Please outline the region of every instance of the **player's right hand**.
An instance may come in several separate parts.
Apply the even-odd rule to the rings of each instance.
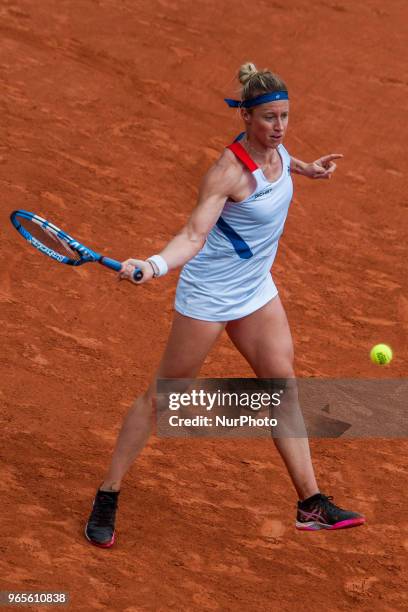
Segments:
[[[149,262],[142,260],[134,259],[130,258],[122,262],[122,267],[118,275],[118,281],[125,280],[137,285],[142,284],[150,280],[153,276],[153,270],[151,265]],[[137,281],[134,280],[133,275],[136,268],[138,268],[143,272],[143,277],[141,280]]]

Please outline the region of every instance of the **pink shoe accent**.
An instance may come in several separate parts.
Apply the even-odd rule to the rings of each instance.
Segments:
[[[98,547],[107,548],[112,547],[115,541],[115,537],[114,534],[110,542],[99,544],[90,540],[90,542],[94,545]]]
[[[353,527],[358,526],[365,523],[366,521],[365,517],[361,517],[357,518],[349,519],[342,521],[341,521],[329,527],[329,529],[340,529]]]
[[[326,525],[322,523],[314,522],[316,523],[302,525],[302,523],[296,522],[296,529],[304,531],[309,531],[332,530],[350,528],[358,526],[364,524],[366,521],[365,517],[360,517],[358,518],[349,519],[333,524],[335,525]]]
[[[98,547],[107,548],[112,547],[115,541],[115,532],[112,537],[112,538],[109,542],[103,543],[100,544],[93,541],[89,538],[86,532],[86,531],[87,525],[85,528],[85,536],[88,541],[92,544]]]

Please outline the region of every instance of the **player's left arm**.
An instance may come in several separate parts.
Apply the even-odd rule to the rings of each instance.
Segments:
[[[333,153],[333,154],[325,155],[310,163],[304,162],[291,156],[290,167],[291,172],[305,176],[314,179],[330,179],[337,167],[337,164],[333,161],[344,157],[342,154]]]

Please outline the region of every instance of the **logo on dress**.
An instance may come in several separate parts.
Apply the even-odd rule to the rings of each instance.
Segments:
[[[253,199],[256,199],[269,193],[273,191],[275,187],[271,186],[257,193],[253,196]]]

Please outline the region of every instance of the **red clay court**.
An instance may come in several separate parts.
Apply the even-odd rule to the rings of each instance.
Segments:
[[[278,72],[290,86],[291,116],[286,148],[295,156],[309,161],[332,151],[345,154],[332,181],[316,181],[295,177],[295,193],[273,273],[293,331],[298,377],[402,378],[407,375],[407,176],[405,166],[407,94],[407,3],[402,0],[336,0],[243,1],[127,0],[0,0],[1,180],[1,428],[1,526],[0,590],[70,592],[71,610],[166,611],[226,610],[243,611],[351,610],[391,612],[408,609],[404,576],[408,549],[406,498],[408,447],[405,439],[311,440],[314,463],[323,490],[333,491],[337,503],[352,506],[367,516],[367,525],[351,531],[310,534],[294,531],[296,496],[280,458],[269,440],[163,440],[154,436],[122,487],[116,546],[108,551],[89,546],[82,533],[95,490],[104,473],[123,415],[154,372],[170,328],[177,273],[142,287],[116,282],[115,275],[91,265],[75,270],[48,262],[20,239],[7,219],[12,209],[23,208],[49,218],[76,237],[118,259],[144,258],[160,250],[188,218],[202,174],[242,128],[238,117],[222,100],[236,93],[235,71],[247,59]],[[204,364],[202,377],[248,377],[253,375],[225,335]],[[379,341],[392,345],[395,357],[390,367],[380,368],[369,362],[369,349]]]

